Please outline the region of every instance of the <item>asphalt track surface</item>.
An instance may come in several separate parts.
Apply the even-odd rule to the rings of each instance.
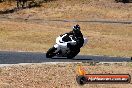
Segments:
[[[116,57],[100,56],[84,55],[78,55],[73,59],[59,58],[61,57],[57,58],[58,57],[50,58],[46,58],[45,53],[35,52],[21,52],[5,51],[0,51],[0,64],[12,64],[27,63],[37,63],[52,62],[130,62],[132,61],[131,58]]]

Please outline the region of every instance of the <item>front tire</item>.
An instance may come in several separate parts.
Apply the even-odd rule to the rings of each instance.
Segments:
[[[56,49],[57,48],[53,47],[49,49],[46,54],[46,58],[51,58],[55,56],[57,54],[54,53]]]

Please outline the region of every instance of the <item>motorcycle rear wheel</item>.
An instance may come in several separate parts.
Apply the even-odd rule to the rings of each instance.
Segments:
[[[80,51],[80,49],[78,49],[75,51],[68,52],[70,53],[67,55],[67,59],[73,59]]]

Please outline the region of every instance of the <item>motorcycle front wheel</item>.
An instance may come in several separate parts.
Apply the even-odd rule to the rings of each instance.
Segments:
[[[55,56],[57,54],[54,53],[56,49],[57,48],[53,47],[49,49],[46,54],[46,58],[51,58]]]

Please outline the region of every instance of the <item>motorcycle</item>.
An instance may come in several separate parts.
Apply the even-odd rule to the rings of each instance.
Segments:
[[[63,35],[56,38],[56,44],[51,48],[47,51],[46,56],[47,58],[51,58],[55,56],[60,57],[65,57],[69,59],[71,59],[75,57],[80,51],[80,49],[75,49],[77,50],[72,51],[68,48],[68,44],[73,45],[73,48],[75,44],[76,45],[75,37],[73,36],[69,36],[66,34]],[[84,42],[82,47],[86,45],[88,41],[88,39],[86,38],[84,38]]]

